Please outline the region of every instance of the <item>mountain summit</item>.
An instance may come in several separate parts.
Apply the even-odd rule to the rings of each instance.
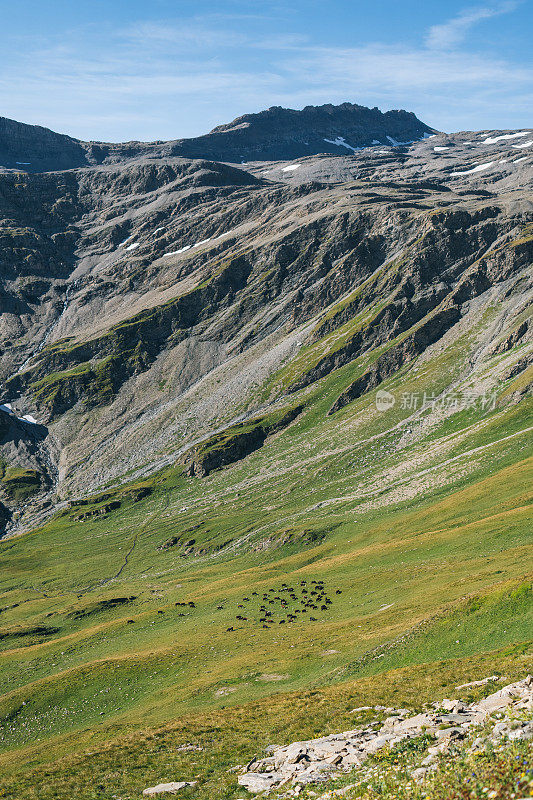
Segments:
[[[276,107],[254,114],[247,114],[213,129],[210,133],[194,138],[148,143],[137,142],[117,143],[84,142],[39,126],[29,125],[0,117],[0,167],[28,172],[47,172],[105,163],[119,163],[134,157],[164,158],[174,156],[238,163],[245,161],[286,160],[322,153],[345,155],[371,145],[401,145],[420,140],[435,132],[410,112],[399,110],[385,112],[350,103],[338,105],[308,106],[301,111]]]
[[[382,112],[376,107],[372,108],[349,103],[338,105],[307,106],[300,111],[275,106],[256,114],[249,114],[239,117],[229,124],[218,126],[207,135],[177,142],[172,154],[196,158],[200,157],[234,162],[262,160],[285,160],[323,153],[346,154],[367,146],[382,144],[387,146],[410,143],[425,138],[436,131],[419,120],[413,113],[402,110]]]

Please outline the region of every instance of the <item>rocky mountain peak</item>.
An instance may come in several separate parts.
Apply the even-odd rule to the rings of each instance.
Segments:
[[[367,146],[379,144],[385,145],[410,143],[427,137],[435,131],[417,118],[413,113],[402,110],[382,112],[376,107],[372,108],[346,102],[339,105],[306,106],[302,111],[275,106],[255,114],[246,114],[235,119],[230,123],[218,126],[205,136],[177,142],[175,153],[195,158],[200,151],[212,159],[238,162],[244,160],[287,160],[322,153],[346,154]]]

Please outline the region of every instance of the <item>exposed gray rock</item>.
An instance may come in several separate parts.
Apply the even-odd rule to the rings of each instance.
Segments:
[[[443,700],[434,704],[435,711],[404,717],[410,713],[408,709],[374,708],[385,711],[390,715],[376,731],[371,728],[357,729],[280,747],[270,746],[271,757],[253,762],[253,772],[247,772],[239,777],[239,783],[253,792],[267,792],[291,784],[296,787],[327,780],[337,775],[359,768],[369,756],[409,738],[417,737],[424,733],[432,734],[437,743],[429,747],[419,767],[411,772],[413,779],[420,782],[435,766],[438,756],[447,754],[454,743],[464,739],[470,726],[491,721],[491,715],[504,709],[507,715],[524,713],[533,702],[533,681],[529,675],[525,680],[511,684],[476,703],[468,704],[458,700]],[[492,720],[491,737],[493,741],[529,739],[533,738],[533,721],[515,720],[508,716],[500,721]],[[470,746],[473,751],[485,746],[486,737],[478,736]],[[336,796],[332,791],[324,797]],[[443,714],[442,709],[455,712]],[[269,769],[274,762],[276,771]]]
[[[196,785],[197,781],[180,781],[178,782],[162,783],[155,786],[144,789],[143,796],[152,797],[159,795],[170,794],[177,794],[179,791],[188,786],[192,786]]]

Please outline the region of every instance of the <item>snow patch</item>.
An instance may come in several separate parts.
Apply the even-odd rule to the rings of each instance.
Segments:
[[[32,163],[30,162],[24,162],[16,161],[15,163],[18,165],[25,165],[23,166],[29,165]]]
[[[206,239],[199,241],[191,246],[195,248],[198,247],[210,241],[211,240],[210,238],[206,238]]]
[[[325,138],[324,139],[325,142],[333,144],[337,146],[341,146],[354,152],[357,152],[358,148],[355,148],[347,143],[343,137],[337,136],[335,140],[332,140]]]
[[[21,419],[32,424],[38,424],[37,420],[31,415],[27,414],[29,415],[24,415]]]
[[[382,144],[379,140],[373,139],[372,141],[372,145],[380,145]]]
[[[519,133],[511,134],[504,134],[494,137],[488,137],[481,143],[486,144],[492,144],[504,140],[508,140],[517,138],[528,135],[532,132],[530,131],[524,131]]]
[[[282,168],[282,172],[286,172],[293,171],[299,168],[302,165],[299,163],[297,164],[293,164]]]
[[[523,156],[525,157],[522,157],[513,161],[515,164],[523,162],[523,161],[527,160],[528,156]]]
[[[191,249],[192,245],[187,245],[175,251],[171,251],[164,254],[163,257],[167,257],[179,254]]]
[[[128,237],[122,242],[118,244],[118,247],[122,247],[133,238],[135,234],[133,234]]]
[[[533,140],[531,140],[526,142],[518,144],[513,145],[511,146],[515,149],[522,149],[527,148],[533,145]]]
[[[140,243],[134,243],[125,248],[126,251],[130,251],[136,249],[140,246]]]
[[[479,172],[487,169],[491,167],[495,162],[491,161],[481,164],[480,164],[469,170],[464,171],[452,172],[450,176],[458,176],[467,175]]]
[[[434,146],[433,150],[436,152],[439,152],[448,150],[451,148],[448,146]]]

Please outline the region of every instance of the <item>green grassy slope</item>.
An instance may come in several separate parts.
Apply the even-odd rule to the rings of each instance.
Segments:
[[[201,478],[189,477],[179,464],[124,490],[111,489],[87,504],[72,506],[41,529],[0,544],[0,765],[6,797],[51,798],[134,797],[153,780],[201,775],[195,798],[238,797],[235,779],[225,771],[271,740],[297,738],[350,726],[349,706],[391,701],[417,704],[442,688],[500,670],[518,677],[531,666],[532,615],[531,560],[531,397],[444,413],[410,408],[401,397],[469,389],[470,373],[464,369],[477,332],[471,329],[428,357],[416,360],[381,385],[398,399],[388,412],[376,409],[374,390],[328,417],[333,402],[378,353],[367,354],[289,398],[305,407],[296,419],[243,459]],[[322,581],[331,603],[313,610],[301,604],[315,581]],[[284,582],[295,590],[288,609],[301,612],[290,623],[280,601]],[[273,626],[261,623],[264,592],[272,596]],[[189,741],[201,741],[210,754],[175,750]],[[261,393],[286,381],[282,370]],[[491,386],[503,398],[512,381]]]

